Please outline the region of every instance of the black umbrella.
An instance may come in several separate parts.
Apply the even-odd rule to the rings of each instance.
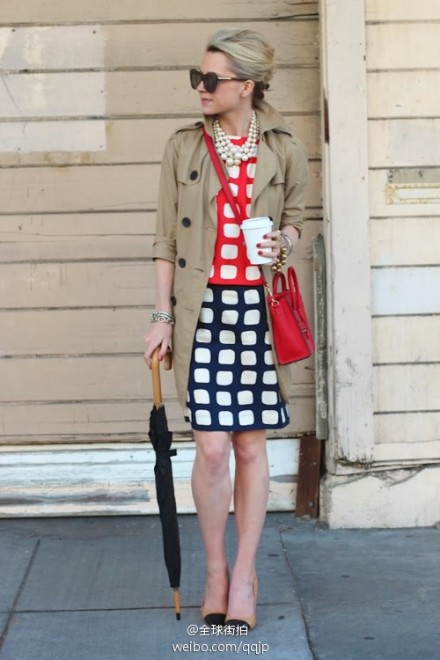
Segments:
[[[174,590],[174,605],[177,619],[180,620],[180,601],[179,594],[181,567],[181,559],[179,533],[174,488],[171,457],[176,455],[176,449],[171,449],[172,435],[169,431],[162,396],[160,378],[160,367],[158,359],[159,349],[155,349],[152,358],[153,396],[154,406],[150,414],[150,422],[149,437],[156,454],[156,462],[154,468],[157,498],[162,529],[164,556],[169,578],[170,585]],[[165,368],[171,369],[171,359],[165,364]]]

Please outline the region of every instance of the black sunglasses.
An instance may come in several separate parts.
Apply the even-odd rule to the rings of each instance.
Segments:
[[[204,74],[199,70],[194,68],[190,70],[190,81],[192,89],[196,89],[202,81],[206,92],[211,93],[215,92],[217,86],[220,81],[244,81],[248,79],[244,79],[233,77],[220,76],[213,72],[208,72]]]

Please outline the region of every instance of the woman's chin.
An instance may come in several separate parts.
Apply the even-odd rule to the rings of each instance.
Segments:
[[[202,102],[201,107],[202,111],[204,115],[211,115],[216,114],[212,103],[208,102]]]

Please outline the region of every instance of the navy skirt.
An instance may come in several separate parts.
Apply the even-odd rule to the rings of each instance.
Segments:
[[[289,422],[288,408],[281,398],[273,358],[265,306],[263,286],[235,286],[209,285],[206,290],[198,322],[193,345],[188,386],[186,417],[193,429],[209,431],[223,430],[231,431],[284,428]]]

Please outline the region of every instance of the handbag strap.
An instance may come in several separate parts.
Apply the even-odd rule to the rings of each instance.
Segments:
[[[205,126],[203,126],[203,132],[206,144],[212,161],[220,182],[225,193],[228,202],[237,220],[241,221],[245,218],[238,202],[232,194],[222,167],[211,136],[207,133]]]

